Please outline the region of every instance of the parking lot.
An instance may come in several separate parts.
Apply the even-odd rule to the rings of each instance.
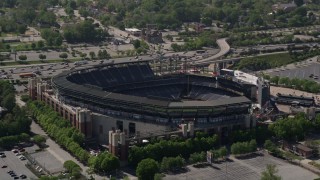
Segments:
[[[13,152],[9,151],[4,151],[6,157],[0,159],[0,167],[7,166],[6,168],[1,168],[0,171],[0,179],[3,180],[14,179],[14,178],[10,176],[7,172],[11,170],[12,171],[14,171],[17,176],[19,176],[23,174],[26,175],[27,178],[25,179],[38,179],[25,165],[27,162],[27,160],[20,160]]]
[[[260,179],[261,174],[266,168],[267,164],[275,164],[278,170],[279,170],[278,175],[280,175],[283,180],[302,179],[314,179],[318,177],[317,175],[313,173],[298,166],[293,165],[281,160],[268,155],[263,156],[258,156],[246,159],[240,159],[231,158],[230,161],[221,163],[215,163],[211,166],[203,168],[195,168],[191,166],[188,166],[188,172],[174,175],[166,175],[165,180],[175,180],[179,179],[184,180],[208,180],[212,179],[217,180],[226,180],[224,179],[233,180],[237,180],[241,179],[250,180],[255,180]]]
[[[313,59],[295,64],[291,64],[284,67],[268,70],[266,72],[272,76],[289,77],[290,79],[294,78],[303,79],[315,80],[314,81],[320,82],[319,75],[320,77],[320,63],[315,60],[315,58],[313,58]]]
[[[62,172],[64,170],[63,165],[60,161],[55,158],[51,153],[46,150],[40,152],[38,152],[31,154],[30,154],[33,159],[34,160],[38,163],[37,164],[46,169],[52,174],[54,174]]]

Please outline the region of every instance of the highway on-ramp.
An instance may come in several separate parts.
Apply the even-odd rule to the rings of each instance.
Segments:
[[[223,39],[219,39],[216,41],[219,47],[220,47],[220,51],[216,54],[210,57],[199,60],[196,61],[195,64],[201,64],[214,61],[215,60],[225,55],[230,52],[230,47],[226,40],[228,38],[221,38]]]

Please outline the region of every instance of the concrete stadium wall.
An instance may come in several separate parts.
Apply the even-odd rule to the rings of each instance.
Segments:
[[[126,120],[119,118],[112,117],[105,115],[94,113],[92,113],[92,127],[93,137],[96,137],[99,143],[104,144],[108,144],[109,136],[109,134],[108,134],[110,130],[116,130],[117,125],[117,121],[122,121],[123,123],[123,131],[125,132],[129,132],[129,123],[135,123],[135,126],[136,132],[140,132],[141,135],[151,133],[157,133],[165,131],[169,129],[169,127],[162,125],[153,124],[141,122]]]

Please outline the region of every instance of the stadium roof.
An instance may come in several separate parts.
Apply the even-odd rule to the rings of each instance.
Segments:
[[[239,96],[241,97],[232,97],[219,100],[203,101],[189,101],[175,102],[171,102],[169,105],[169,107],[175,108],[176,107],[205,107],[220,106],[224,106],[230,104],[247,103],[251,103],[251,101],[247,98],[243,96]]]
[[[82,84],[77,84],[72,82],[67,79],[68,76],[72,75],[72,73],[82,71],[78,69],[73,70],[64,72],[52,78],[52,83],[58,90],[60,94],[64,94],[69,96],[90,101],[90,98],[94,102],[109,103],[111,104],[116,102],[123,103],[128,103],[134,106],[138,106],[142,105],[147,106],[159,106],[167,108],[200,107],[226,106],[229,104],[250,103],[251,101],[247,98],[242,96],[238,97],[231,97],[222,99],[206,101],[196,101],[198,100],[184,101],[176,102],[172,100],[166,99],[162,99],[143,97],[124,94],[114,92],[110,91],[105,91],[101,88],[90,85]],[[83,69],[81,70],[85,70],[97,68],[107,66],[114,66],[114,64],[104,64],[97,66]],[[146,62],[131,62],[138,64]],[[124,62],[120,64],[125,64]]]

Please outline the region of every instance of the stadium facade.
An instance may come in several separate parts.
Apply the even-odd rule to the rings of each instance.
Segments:
[[[223,136],[230,130],[255,126],[255,122],[250,115],[252,100],[257,98],[257,85],[232,80],[229,76],[211,77],[195,74],[180,73],[176,74],[155,75],[148,62],[141,61],[139,62],[113,63],[100,65],[64,72],[52,78],[51,82],[42,82],[38,79],[29,79],[29,89],[30,97],[43,101],[54,109],[89,138],[96,138],[101,144],[111,144],[110,148],[114,149],[117,143],[111,142],[126,142],[122,139],[158,136],[180,132],[185,136],[193,135],[195,130],[217,133]]]

